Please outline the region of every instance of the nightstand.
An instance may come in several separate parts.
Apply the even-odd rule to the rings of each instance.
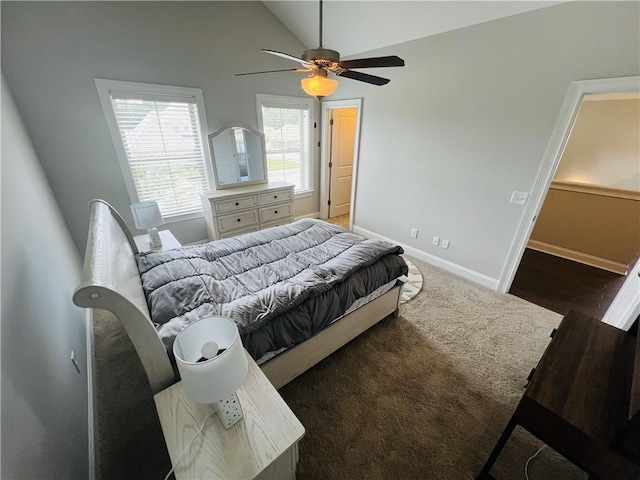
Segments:
[[[147,234],[142,235],[134,237],[134,240],[139,251],[142,252],[155,251],[159,252],[179,248],[182,246],[181,244],[173,235],[169,230],[158,230],[162,241],[162,247],[158,249],[151,249],[150,247],[149,238]]]
[[[252,358],[247,354],[249,369],[245,383],[236,391],[245,417],[226,431],[216,414],[208,419],[202,432],[198,435],[177,465],[174,472],[177,480],[201,478],[218,479],[294,479],[298,455],[298,441],[303,437],[305,429]],[[214,410],[213,405],[195,403],[186,396],[180,382],[155,395],[155,402],[172,464],[178,461],[185,448],[197,433],[206,417]]]

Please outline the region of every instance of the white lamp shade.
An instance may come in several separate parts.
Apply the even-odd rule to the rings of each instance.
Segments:
[[[139,229],[150,229],[165,224],[157,203],[158,202],[148,201],[146,202],[142,202],[131,204],[131,210],[135,226]]]
[[[185,393],[194,401],[200,403],[215,403],[231,395],[241,386],[245,379],[248,371],[248,363],[236,324],[229,317],[215,316],[200,320],[190,325],[178,334],[174,342],[173,350]],[[208,355],[213,343],[217,345],[217,355],[215,345],[213,345],[213,352]],[[213,358],[200,361],[205,356]]]

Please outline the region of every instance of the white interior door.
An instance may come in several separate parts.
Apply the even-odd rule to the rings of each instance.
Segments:
[[[329,165],[330,169],[329,208],[328,218],[332,218],[350,213],[353,168],[355,148],[355,140],[357,113],[356,108],[339,108],[331,110],[330,130]]]
[[[329,218],[329,206],[331,175],[331,171],[329,167],[331,150],[331,130],[330,120],[332,116],[332,112],[338,109],[349,108],[354,109],[356,114],[353,153],[351,195],[350,193],[349,229],[353,228],[354,222],[357,215],[357,196],[358,174],[359,141],[362,105],[362,99],[349,99],[345,100],[323,100],[321,103],[321,137],[320,162],[321,166],[320,171],[320,207],[319,218],[324,219]]]

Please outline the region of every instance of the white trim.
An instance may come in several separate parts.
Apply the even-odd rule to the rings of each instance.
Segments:
[[[604,322],[627,331],[629,330],[635,320],[640,314],[640,258],[629,273],[623,285],[605,314],[602,320]]]
[[[396,244],[402,247],[406,253],[418,259],[457,275],[494,290],[497,290],[498,280],[454,263],[443,259],[397,241],[357,226],[353,225],[352,229],[354,233],[370,238],[375,238]]]
[[[319,218],[320,213],[318,212],[311,212],[313,213],[306,214],[299,216],[294,217],[294,221],[301,220],[299,219],[311,218],[315,219]]]
[[[616,198],[636,201],[640,201],[640,191],[635,191],[612,188],[606,186],[559,181],[551,181],[550,189],[566,191],[577,193],[581,193],[606,197]]]
[[[140,94],[147,97],[150,95],[171,98],[175,100],[181,98],[188,100],[194,99],[197,107],[204,164],[209,189],[213,189],[215,184],[214,180],[212,163],[208,146],[207,135],[208,130],[203,93],[200,88],[182,87],[102,79],[101,79],[94,79],[100,101],[110,134],[114,145],[131,203],[135,203],[139,201],[137,190],[132,176],[128,159],[123,145],[111,102],[111,91],[129,94]],[[170,222],[174,216],[167,216],[164,221]],[[178,222],[183,220],[187,217],[178,215]]]
[[[527,245],[530,249],[549,254],[604,270],[623,275],[627,273],[629,265],[617,262],[578,251],[540,241],[530,239]]]
[[[322,100],[321,105],[322,110],[321,119],[320,141],[322,146],[320,150],[321,166],[320,170],[321,174],[320,191],[320,218],[326,220],[328,217],[329,179],[330,172],[326,158],[326,141],[324,133],[327,131],[328,115],[329,110],[340,108],[356,108],[356,122],[354,144],[354,153],[352,173],[352,183],[350,204],[349,225],[349,229],[353,228],[356,194],[357,189],[359,150],[362,113],[362,98],[345,100]]]
[[[312,197],[314,192],[315,192],[315,189],[310,189],[310,190],[296,194],[294,194],[294,198],[297,199],[305,198],[308,197]]]
[[[583,98],[586,94],[597,94],[613,92],[630,92],[640,90],[640,76],[578,81],[571,83],[561,109],[543,159],[531,191],[530,200],[525,207],[521,220],[511,245],[496,288],[503,293],[507,292],[511,286],[533,229],[535,221],[544,201],[572,128]]]
[[[202,210],[198,211],[176,215],[174,215],[167,217],[163,217],[165,224],[177,223],[204,217],[204,214]]]

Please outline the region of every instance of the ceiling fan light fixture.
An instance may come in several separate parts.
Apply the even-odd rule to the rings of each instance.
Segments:
[[[333,94],[337,91],[339,84],[338,80],[328,78],[327,73],[324,69],[316,69],[311,75],[301,80],[302,89],[309,95],[319,98],[325,97]]]

